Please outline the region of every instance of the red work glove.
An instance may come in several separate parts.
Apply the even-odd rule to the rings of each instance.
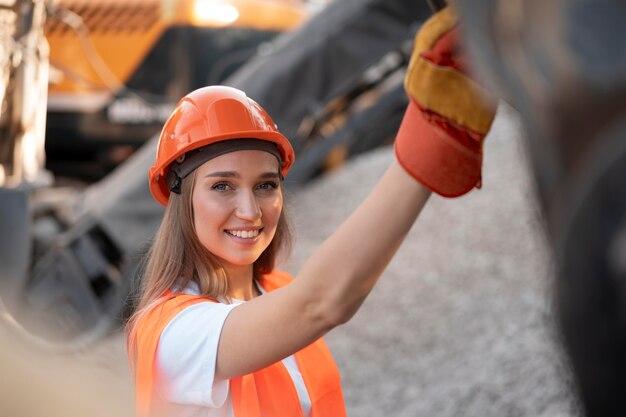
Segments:
[[[459,47],[459,27],[456,12],[449,6],[436,14],[425,23],[417,34],[413,52],[405,80],[405,85],[410,101],[396,138],[395,147],[397,159],[409,174],[436,193],[446,197],[455,197],[467,193],[474,187],[480,187],[482,163],[482,144],[495,116],[496,102],[487,92],[467,75],[466,59]]]

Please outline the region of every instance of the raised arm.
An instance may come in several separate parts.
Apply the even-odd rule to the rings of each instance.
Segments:
[[[415,49],[405,84],[411,100],[396,140],[396,159],[367,197],[351,215],[306,261],[293,283],[235,308],[226,319],[219,344],[216,374],[221,378],[230,378],[260,369],[294,353],[352,317],[372,289],[397,250],[425,204],[432,190],[444,196],[459,196],[479,185],[482,159],[482,141],[493,120],[494,104],[483,105],[479,87],[466,77],[459,62],[455,61],[457,28],[455,15],[447,9],[425,24],[415,42]]]
[[[334,327],[347,321],[358,309],[372,289],[385,268],[399,247],[430,195],[430,191],[411,177],[398,163],[394,162],[368,196],[349,217],[312,255],[304,264],[293,283],[265,295],[246,302],[232,311],[224,324],[218,352],[217,375],[222,378],[228,378],[254,371],[286,357],[316,340]]]
[[[396,252],[431,194],[431,190],[414,180],[395,160],[368,196],[350,216],[312,255],[305,263],[297,276],[297,283],[306,286],[306,291],[324,294],[315,304],[313,308],[321,310],[316,314],[323,316],[330,326],[341,324],[349,320],[361,305]]]

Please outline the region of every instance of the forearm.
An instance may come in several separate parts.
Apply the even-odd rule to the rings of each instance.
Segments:
[[[369,195],[344,223],[319,248],[303,266],[298,276],[302,284],[309,286],[308,290],[319,295],[323,308],[333,316],[333,321],[344,322],[353,315],[371,290],[399,247],[430,195],[430,191],[408,175],[395,160]]]

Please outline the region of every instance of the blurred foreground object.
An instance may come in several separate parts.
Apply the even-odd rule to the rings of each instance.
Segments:
[[[114,352],[109,341],[105,344],[108,352],[104,353],[101,347],[94,353],[87,354],[59,355],[48,352],[44,354],[41,350],[21,339],[13,337],[12,331],[4,326],[6,323],[0,321],[0,366],[2,373],[0,380],[0,415],[10,417],[130,417],[134,416],[132,392],[128,372],[122,365],[126,364],[122,350],[123,343],[119,343],[121,353]]]
[[[626,211],[626,3],[615,0],[557,0],[550,2],[538,0],[458,0],[474,64],[479,74],[522,114],[539,195],[557,259],[556,304],[566,347],[572,362],[584,407],[589,416],[626,416],[626,403],[623,394],[626,380]]]

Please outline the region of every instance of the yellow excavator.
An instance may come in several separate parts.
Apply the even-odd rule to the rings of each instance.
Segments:
[[[59,0],[48,5],[48,15],[45,26],[45,36],[50,46],[50,85],[48,99],[46,135],[47,167],[57,175],[83,178],[89,181],[100,179],[159,130],[179,97],[200,86],[220,83],[278,34],[295,28],[305,21],[311,10],[301,0]]]

